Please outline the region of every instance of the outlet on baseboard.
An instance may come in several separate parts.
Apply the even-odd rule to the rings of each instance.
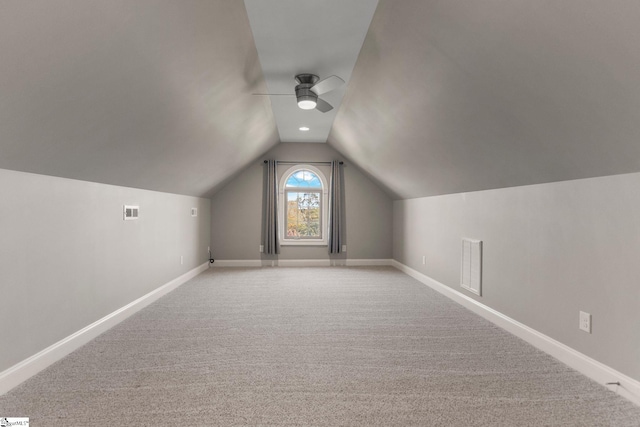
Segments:
[[[259,245],[259,252],[262,253],[264,252],[264,245]]]
[[[581,311],[579,313],[579,326],[580,330],[584,331],[590,334],[591,332],[591,314]]]

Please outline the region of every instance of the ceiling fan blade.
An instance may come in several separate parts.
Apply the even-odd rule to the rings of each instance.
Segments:
[[[250,95],[257,96],[295,96],[295,94],[278,94],[260,93],[253,93]]]
[[[320,81],[310,88],[317,94],[321,95],[336,89],[342,86],[346,82],[337,76],[333,75]]]
[[[333,106],[329,104],[329,103],[319,98],[318,97],[317,102],[316,109],[323,113],[325,113],[333,109]]]

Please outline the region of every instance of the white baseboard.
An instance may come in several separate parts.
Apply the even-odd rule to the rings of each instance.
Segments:
[[[392,259],[276,259],[272,260],[216,260],[211,266],[215,268],[226,267],[317,267],[340,266],[388,266],[392,265]]]
[[[209,263],[207,262],[178,277],[132,302],[63,339],[0,373],[0,395],[4,394],[13,388],[57,361],[61,359],[135,313],[207,269]]]
[[[330,259],[300,259],[302,260],[294,259],[282,259],[264,260],[258,259],[256,260],[217,260],[211,265],[215,268],[232,267],[246,268],[257,267],[307,267],[330,266]]]
[[[392,266],[392,259],[281,259],[275,262],[275,266],[286,267],[316,267],[339,266]]]
[[[258,260],[217,260],[211,265],[213,268],[230,267],[262,267],[262,262],[259,258]]]
[[[257,267],[321,267],[330,266],[331,264],[330,259],[283,259],[263,260],[259,259],[257,260],[217,260],[211,265],[215,268],[230,267],[248,268]]]
[[[279,259],[276,263],[277,266],[282,267],[327,267],[331,266],[331,259]]]
[[[346,266],[391,266],[393,259],[346,259]]]
[[[619,382],[621,385],[610,385],[606,387],[634,403],[640,406],[640,382],[621,373],[608,366],[589,357],[481,303],[393,259],[391,264],[396,268],[472,311],[557,359],[595,381],[604,385],[611,382]]]

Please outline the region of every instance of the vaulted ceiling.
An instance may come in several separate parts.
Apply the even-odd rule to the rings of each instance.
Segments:
[[[640,8],[634,0],[607,2],[568,0],[562,2],[441,0],[360,0],[352,2],[301,0],[227,1],[32,0],[0,2],[0,168],[190,195],[209,196],[250,163],[283,140],[292,141],[290,128],[303,115],[280,113],[279,101],[250,94],[280,89],[278,79],[292,83],[294,73],[344,74],[348,84],[334,96],[337,104],[328,123],[328,143],[372,177],[395,198],[408,198],[640,171]],[[311,30],[300,38],[310,50],[301,53],[291,39],[291,30],[306,19]],[[356,53],[350,68],[337,69],[343,50],[337,39]],[[289,56],[268,57],[279,45],[291,50]]]

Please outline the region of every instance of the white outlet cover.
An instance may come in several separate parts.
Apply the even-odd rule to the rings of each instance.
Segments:
[[[581,311],[580,310],[579,329],[588,333],[591,333],[591,314]]]

